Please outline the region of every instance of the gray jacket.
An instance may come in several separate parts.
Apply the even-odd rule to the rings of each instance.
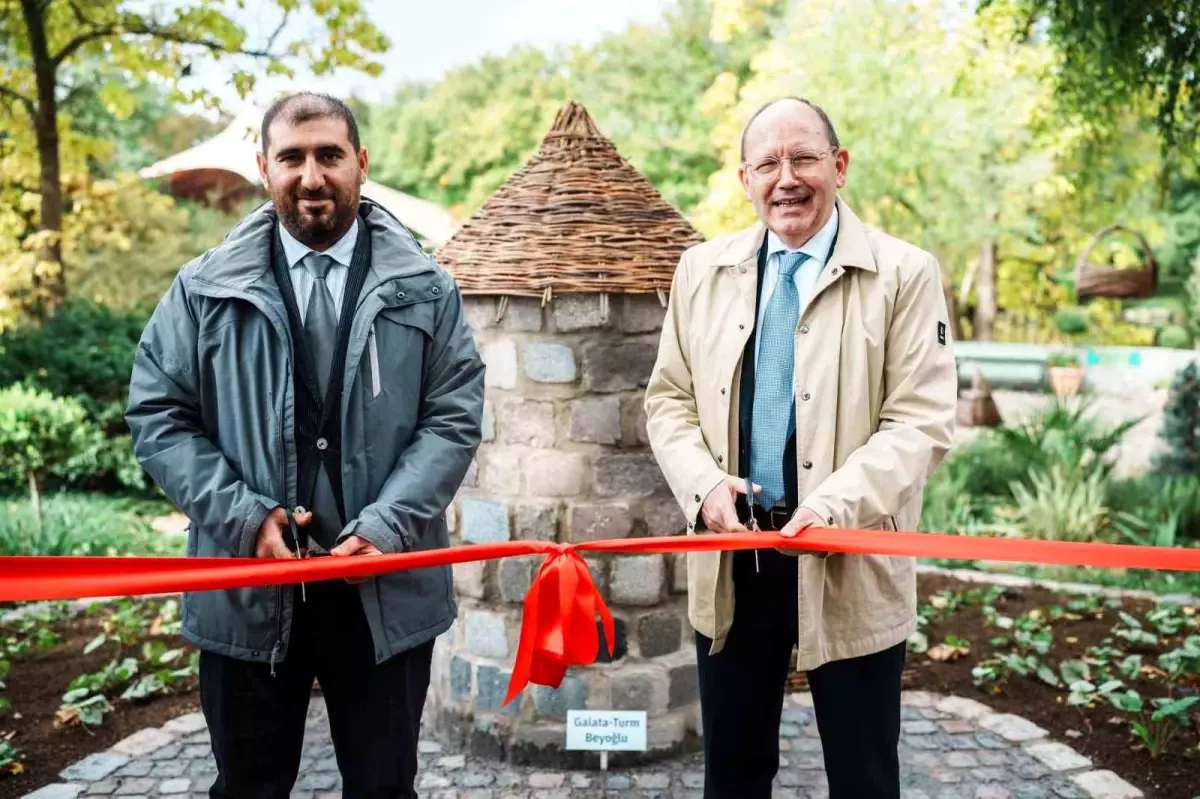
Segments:
[[[245,218],[220,245],[184,266],[152,315],[136,352],[127,417],[139,462],[189,519],[188,556],[252,558],[258,529],[272,508],[297,506],[292,346],[286,309],[268,259],[276,217],[269,202]],[[484,371],[454,280],[423,252],[405,228],[380,207],[365,199],[360,209],[372,241],[372,264],[353,316],[342,399],[342,478],[348,525],[338,540],[355,533],[387,553],[447,547],[449,542],[445,515],[481,440]],[[200,647],[240,659],[275,662],[286,657],[293,610],[293,591],[278,586],[188,593],[184,595],[182,634]],[[449,567],[394,572],[358,584],[378,661],[432,639],[449,627],[457,613]]]

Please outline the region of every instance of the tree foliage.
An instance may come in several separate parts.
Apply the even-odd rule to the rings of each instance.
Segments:
[[[257,19],[278,18],[278,24],[264,41],[252,41],[241,21],[250,10],[243,0],[234,3],[235,15],[224,0],[193,0],[168,4],[150,4],[120,0],[0,0],[0,112],[10,119],[9,129],[32,128],[37,164],[35,190],[22,182],[23,191],[38,201],[28,215],[37,233],[22,240],[22,250],[33,254],[32,263],[20,263],[32,279],[22,304],[38,314],[53,308],[67,296],[63,270],[63,219],[70,190],[64,185],[78,178],[68,165],[70,146],[85,137],[72,133],[72,112],[97,98],[117,119],[134,115],[138,98],[131,89],[149,79],[173,88],[173,98],[186,102],[211,100],[202,90],[183,91],[184,78],[218,60],[233,61],[232,83],[243,96],[250,91],[259,72],[290,75],[297,64],[305,64],[318,76],[345,66],[379,74],[381,67],[370,58],[386,49],[389,41],[364,16],[360,0],[279,0],[255,5]],[[301,36],[290,36],[289,24],[295,21],[316,23]],[[100,63],[104,68],[94,70],[83,67]]]
[[[1059,58],[1055,84],[1064,105],[1092,120],[1102,121],[1132,101],[1148,98],[1151,102],[1165,153],[1194,156],[1200,117],[1200,3],[1195,0],[983,0],[981,8],[1000,7],[1022,22],[1018,33],[1025,39],[1046,38],[1055,45]]]

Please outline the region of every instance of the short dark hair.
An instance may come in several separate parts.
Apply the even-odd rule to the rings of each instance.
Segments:
[[[269,128],[277,118],[281,117],[289,124],[299,124],[316,119],[329,118],[338,118],[345,122],[353,148],[356,154],[361,146],[359,131],[353,112],[343,101],[330,95],[311,92],[299,92],[279,98],[267,110],[262,118],[261,138],[263,154],[267,154],[269,142]]]
[[[818,105],[804,98],[796,96],[783,96],[775,99],[761,106],[754,112],[746,123],[742,131],[740,148],[741,160],[745,161],[745,148],[746,136],[752,124],[765,110],[778,103],[789,100],[795,101],[803,104],[814,110],[825,125],[828,137],[832,146],[840,148],[839,140],[833,124],[826,112]]]

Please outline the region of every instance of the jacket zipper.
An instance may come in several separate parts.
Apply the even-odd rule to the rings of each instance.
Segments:
[[[379,372],[379,363],[377,342],[374,323],[371,328],[368,335],[368,343],[370,364],[372,397],[373,398],[378,396],[381,390],[381,380]]]

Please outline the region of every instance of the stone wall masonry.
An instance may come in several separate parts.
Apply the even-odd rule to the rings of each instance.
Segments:
[[[488,368],[485,403],[486,434],[452,509],[452,543],[533,540],[572,542],[682,533],[686,524],[648,446],[645,432],[644,389],[656,356],[664,310],[657,296],[610,297],[606,318],[597,296],[561,295],[543,307],[537,299],[509,298],[503,317],[497,320],[497,297],[465,297],[468,318]],[[645,709],[650,715],[654,751],[672,753],[694,737],[697,702],[693,635],[686,616],[686,566],[660,556],[614,556],[589,552],[585,557],[598,591],[612,609],[616,631],[612,657],[601,640],[595,666],[571,669],[558,689],[531,686],[509,707],[501,706],[520,637],[522,604],[541,559],[533,556],[454,566],[454,586],[460,614],[452,632],[438,639],[431,689],[432,718],[441,728],[438,734],[464,743],[470,751],[513,759],[563,758],[565,713],[572,709]]]

